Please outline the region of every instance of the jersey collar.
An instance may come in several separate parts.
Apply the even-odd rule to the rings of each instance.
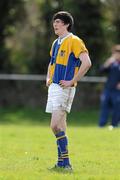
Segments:
[[[58,37],[58,44],[60,44],[67,38],[73,34],[71,33],[67,34],[66,36],[62,37],[63,38]]]

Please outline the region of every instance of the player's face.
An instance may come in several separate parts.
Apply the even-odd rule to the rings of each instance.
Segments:
[[[118,52],[117,57],[120,62],[120,52]]]
[[[57,19],[53,21],[53,25],[54,31],[56,35],[60,36],[64,35],[67,31],[68,32],[67,28],[69,26],[65,24],[64,23],[61,19]]]
[[[115,57],[119,62],[120,60],[120,49],[118,51],[117,49],[115,53]]]

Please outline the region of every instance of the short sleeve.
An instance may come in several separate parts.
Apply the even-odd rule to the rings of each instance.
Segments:
[[[88,51],[83,41],[84,40],[82,40],[76,36],[73,38],[72,49],[72,50],[76,58],[80,58],[79,57],[82,52],[87,52],[88,54]]]

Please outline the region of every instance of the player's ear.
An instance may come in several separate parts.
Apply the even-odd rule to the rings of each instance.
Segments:
[[[68,31],[68,28],[70,24],[66,24],[66,28]]]

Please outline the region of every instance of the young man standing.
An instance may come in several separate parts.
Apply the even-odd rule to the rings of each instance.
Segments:
[[[54,31],[58,38],[53,42],[52,47],[50,53],[51,59],[48,68],[46,83],[47,86],[49,87],[48,92],[48,98],[47,102],[46,111],[47,112],[52,114],[51,119],[51,128],[55,136],[57,141],[58,153],[58,160],[54,168],[61,168],[69,170],[73,170],[72,169],[69,158],[68,149],[68,139],[66,135],[66,117],[68,112],[69,114],[75,93],[75,89],[77,82],[78,81],[83,77],[91,66],[91,62],[86,48],[85,45],[81,39],[71,33],[70,33],[73,23],[73,18],[70,13],[69,13],[65,11],[60,11],[53,16],[53,25]]]
[[[101,105],[99,121],[99,125],[100,127],[104,127],[107,123],[110,115],[111,117],[111,122],[109,128],[111,131],[114,127],[118,127],[118,126],[120,122],[120,44],[116,44],[118,45],[113,46],[112,51],[112,56],[108,59],[105,62],[101,67],[100,70],[101,73],[107,73],[108,77],[106,82],[105,85],[104,89],[101,96]]]

